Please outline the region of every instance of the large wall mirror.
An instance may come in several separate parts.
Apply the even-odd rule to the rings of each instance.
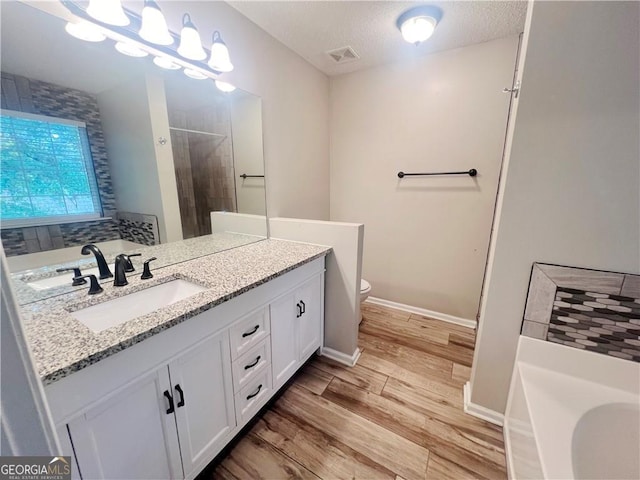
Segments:
[[[33,286],[39,275],[52,276],[53,266],[92,259],[80,256],[80,246],[91,243],[100,245],[106,257],[129,251],[159,252],[156,268],[256,241],[267,237],[261,98],[238,89],[222,93],[210,79],[198,80],[187,77],[182,70],[173,71],[156,67],[149,58],[131,58],[117,52],[110,41],[95,43],[81,41],[65,33],[65,21],[30,5],[15,1],[1,2],[1,69],[2,73],[0,229],[3,247],[14,279]],[[250,232],[227,232],[212,225],[212,212],[232,212],[248,215],[253,226]],[[36,300],[68,291],[56,284],[54,288],[35,288],[37,294],[23,297]],[[187,245],[171,255],[161,255],[163,246],[181,240]]]

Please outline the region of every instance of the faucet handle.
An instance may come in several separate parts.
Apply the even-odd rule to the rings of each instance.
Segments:
[[[98,294],[104,291],[100,285],[95,275],[90,274],[88,275],[74,277],[74,282],[82,280],[86,283],[86,278],[89,278],[90,282],[90,287],[88,293],[90,295]]]
[[[72,286],[77,286],[82,285],[87,283],[86,279],[83,277],[81,272],[80,267],[70,267],[66,268],[60,268],[56,269],[56,273],[61,273],[65,272],[72,271],[74,272],[74,276],[72,284]]]
[[[145,261],[143,265],[143,272],[140,278],[143,280],[153,278],[153,274],[151,274],[149,265],[151,261],[156,260],[157,260],[157,257],[151,257],[151,258]]]
[[[125,258],[125,272],[129,273],[135,271],[135,269],[130,259],[132,257],[142,256],[142,254],[140,253],[136,253],[132,254],[122,254]]]

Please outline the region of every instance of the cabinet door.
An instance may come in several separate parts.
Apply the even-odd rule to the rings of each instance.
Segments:
[[[296,307],[295,294],[291,293],[275,301],[270,305],[271,325],[271,351],[273,391],[277,390],[295,371],[298,365],[298,346],[296,324]]]
[[[234,407],[233,390],[228,332],[224,331],[203,341],[170,363],[169,368],[173,395],[176,407],[175,412],[185,478],[192,478],[220,451],[228,439],[228,435],[236,425]]]
[[[322,287],[323,275],[318,275],[306,283],[297,290],[297,302],[300,306],[301,315],[297,318],[298,328],[299,354],[299,360],[304,361],[316,350],[322,345],[322,316],[323,311],[322,298]]]
[[[174,415],[169,409],[170,404],[165,392],[169,395],[171,389],[167,367],[165,366],[144,376],[105,399],[78,418],[69,423],[69,429],[81,475],[86,479],[153,479],[182,478],[183,474]]]

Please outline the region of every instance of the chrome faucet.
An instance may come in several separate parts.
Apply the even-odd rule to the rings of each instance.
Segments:
[[[125,274],[129,261],[128,257],[124,254],[121,254],[115,257],[115,277],[113,285],[117,287],[127,285],[128,281]]]
[[[100,275],[99,277],[101,280],[113,277],[113,276],[101,251],[95,244],[89,244],[82,247],[81,254],[86,255],[92,254],[95,256],[99,270]]]

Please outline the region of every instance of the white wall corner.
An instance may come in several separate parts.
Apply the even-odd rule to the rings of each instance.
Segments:
[[[504,415],[498,412],[476,404],[472,403],[470,399],[471,397],[471,382],[466,382],[463,389],[464,401],[464,412],[468,414],[484,420],[499,426],[503,426],[504,420]]]

